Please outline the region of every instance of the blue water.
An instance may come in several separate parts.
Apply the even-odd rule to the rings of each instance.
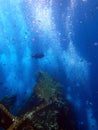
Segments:
[[[14,109],[21,106],[24,100],[26,100],[30,95],[32,91],[35,84],[35,75],[39,70],[43,70],[48,72],[58,79],[65,87],[65,93],[66,97],[73,105],[76,111],[77,119],[77,124],[80,130],[98,130],[98,106],[97,102],[98,98],[98,52],[98,0],[35,0],[0,0],[0,98],[5,96],[17,95],[17,100],[15,103]],[[45,53],[45,57],[38,59],[32,59],[32,55],[41,52]]]

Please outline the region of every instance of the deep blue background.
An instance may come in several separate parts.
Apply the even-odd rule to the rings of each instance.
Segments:
[[[0,0],[0,97],[1,99],[5,96],[17,95],[17,99],[14,106],[14,113],[30,95],[32,91],[35,84],[35,75],[39,70],[43,70],[48,72],[53,75],[56,79],[64,85],[66,98],[71,102],[76,111],[77,119],[77,123],[79,126],[79,130],[98,130],[97,122],[98,124],[98,106],[97,102],[98,98],[98,0],[77,0],[79,1],[73,0],[45,0],[21,0]],[[45,53],[45,57],[41,59],[33,59],[32,56],[33,55],[41,52]]]

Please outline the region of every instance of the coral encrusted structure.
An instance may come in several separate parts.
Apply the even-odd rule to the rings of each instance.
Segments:
[[[0,125],[6,130],[77,130],[76,124],[76,120],[74,112],[71,104],[64,98],[63,87],[62,85],[46,72],[41,71],[37,73],[37,77],[35,86],[30,97],[29,98],[25,103],[23,107],[20,108],[18,113],[17,116],[17,117],[10,114],[6,108],[2,105],[1,104],[0,111],[0,119],[4,124],[3,126],[1,123]],[[8,126],[7,123],[8,122],[9,122]],[[6,125],[6,127],[4,126],[5,125]],[[6,117],[6,120],[5,119]],[[7,120],[7,122],[6,121]]]

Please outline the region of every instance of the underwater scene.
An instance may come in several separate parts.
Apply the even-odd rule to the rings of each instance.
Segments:
[[[98,0],[0,0],[0,130],[98,130]]]

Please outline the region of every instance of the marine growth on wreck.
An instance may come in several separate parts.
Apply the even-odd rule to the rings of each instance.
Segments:
[[[72,110],[71,104],[64,98],[63,91],[63,86],[49,74],[43,71],[41,71],[37,73],[36,78],[36,84],[29,99],[28,100],[24,105],[24,106],[19,109],[17,116],[13,116],[1,103],[0,107],[0,126],[4,128],[6,130],[76,130],[76,125],[75,116]],[[6,106],[6,103],[5,104]]]

